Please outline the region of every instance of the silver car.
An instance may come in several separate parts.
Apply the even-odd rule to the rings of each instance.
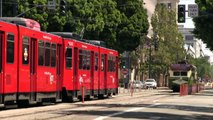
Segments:
[[[144,88],[144,86],[143,82],[142,82],[139,80],[134,80],[133,83],[133,87],[136,88]]]
[[[155,79],[147,79],[145,82],[146,89],[147,88],[151,88],[156,89],[157,87],[157,81],[156,83]]]

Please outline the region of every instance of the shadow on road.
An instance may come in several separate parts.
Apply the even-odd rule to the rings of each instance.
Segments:
[[[143,119],[162,120],[198,120],[196,119],[204,120],[202,119],[208,120],[212,120],[213,115],[208,115],[210,113],[212,113],[213,109],[213,107],[196,107],[192,106],[176,105],[169,105],[165,104],[163,105],[157,105],[150,107],[147,108],[152,109],[159,109],[159,112],[145,112],[141,110],[137,111],[134,112],[134,111],[114,116],[113,117],[129,119]],[[90,105],[82,105],[86,107],[92,106],[97,107],[98,107],[99,110],[95,109],[96,110],[69,110],[58,112],[55,114],[68,115],[74,114],[77,115],[82,115],[103,116],[110,115],[116,113],[122,112],[123,111],[118,111],[110,110],[110,108],[116,108],[128,109],[135,108],[151,106],[148,104],[132,104],[128,105],[118,104],[92,104]],[[208,113],[208,114],[204,115],[198,114],[182,115],[178,115],[175,113],[166,113],[160,112],[163,110],[161,109],[174,110],[184,111],[197,112]],[[81,105],[80,105],[81,107],[83,106]]]

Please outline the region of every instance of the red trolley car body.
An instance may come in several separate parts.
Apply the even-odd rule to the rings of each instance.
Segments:
[[[44,101],[49,101],[54,102],[63,100],[66,101],[71,101],[75,98],[81,98],[84,91],[85,97],[103,97],[118,93],[118,52],[114,50],[103,47],[93,44],[88,40],[81,40],[65,37],[62,35],[43,32],[38,30],[6,22],[0,21],[0,104],[4,105],[30,103],[40,103]]]

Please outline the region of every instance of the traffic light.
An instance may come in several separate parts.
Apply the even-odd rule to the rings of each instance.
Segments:
[[[126,62],[124,61],[122,61],[122,66],[121,66],[124,70],[126,67]]]
[[[185,5],[178,5],[178,23],[185,23]]]
[[[125,58],[123,59],[121,59],[121,63],[120,67],[123,69],[127,68],[126,67],[126,62]]]
[[[16,3],[12,5],[13,9],[13,16],[16,16],[18,12],[18,3]]]
[[[66,13],[66,1],[64,0],[60,0],[60,10],[62,15],[65,15]]]

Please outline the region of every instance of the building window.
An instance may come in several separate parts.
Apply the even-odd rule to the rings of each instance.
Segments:
[[[185,40],[193,40],[194,39],[193,35],[186,35],[185,38]]]

